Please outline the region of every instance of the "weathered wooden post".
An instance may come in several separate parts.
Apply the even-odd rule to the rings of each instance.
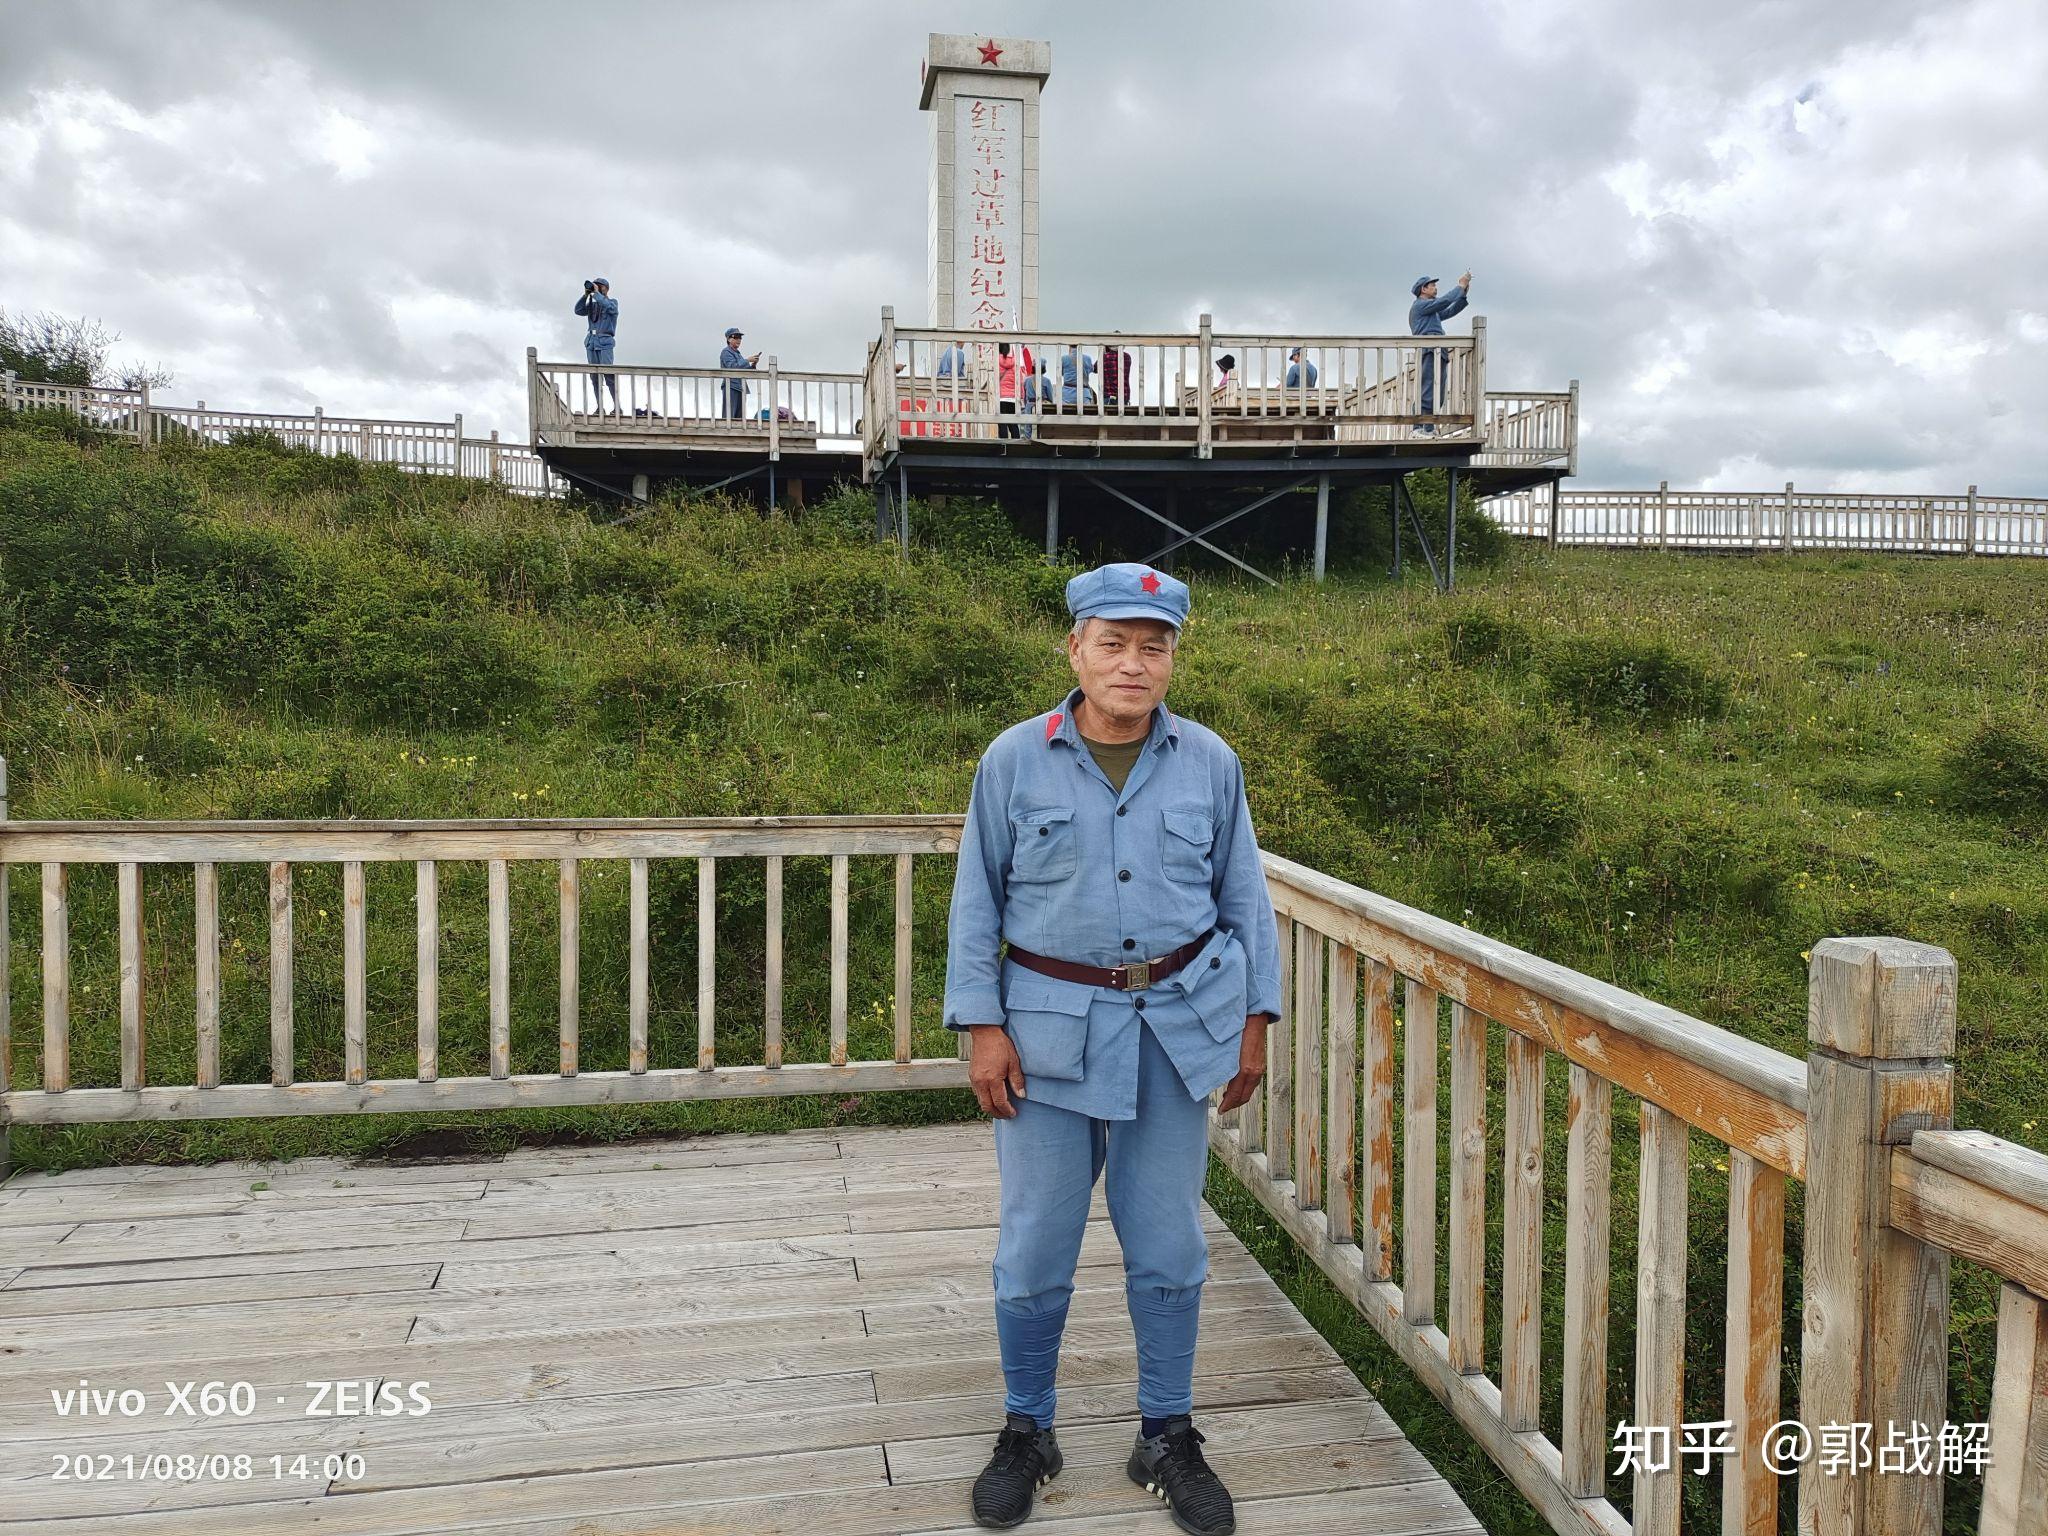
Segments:
[[[150,390],[146,381],[140,385],[139,417],[136,426],[136,440],[146,447],[153,441]]]
[[[526,351],[528,408],[529,420],[528,445],[538,447],[538,401],[539,379],[537,365],[537,349],[529,346]]]
[[[1784,505],[1781,532],[1781,549],[1789,553],[1794,547],[1794,483],[1787,481],[1784,492]]]
[[[1198,378],[1196,384],[1198,427],[1197,457],[1206,459],[1212,456],[1212,391],[1210,381],[1213,369],[1213,322],[1210,313],[1201,313],[1198,323]]]
[[[9,866],[0,863],[0,1107],[4,1107],[11,1085],[11,951],[9,905]],[[10,1126],[4,1115],[0,1115],[0,1178],[4,1180],[11,1168],[11,1147]],[[0,755],[0,823],[5,823],[8,815],[8,798],[5,757]],[[10,391],[13,374],[6,375]]]
[[[1893,1428],[1936,1435],[1945,1417],[1950,1265],[1946,1253],[1888,1228],[1891,1148],[1908,1143],[1916,1130],[1948,1127],[1952,1122],[1957,969],[1944,949],[1891,938],[1830,938],[1813,947],[1809,973],[1808,1142],[1806,1179],[1800,1419],[1817,1438],[1825,1426],[1870,1426],[1854,1465],[1823,1471],[1818,1454],[1800,1468],[1798,1530],[1805,1536],[1937,1536],[1942,1524],[1942,1480],[1938,1474],[1880,1474],[1878,1453]]]
[[[453,455],[450,473],[456,476],[461,476],[463,467],[464,433],[464,419],[462,413],[456,413],[453,423]]]
[[[1978,487],[1973,484],[1968,487],[1966,514],[1966,553],[1974,555],[1978,548]]]
[[[1471,330],[1472,337],[1470,379],[1472,395],[1471,405],[1474,435],[1484,441],[1485,420],[1486,321],[1484,316],[1474,317]]]
[[[777,355],[772,354],[767,358],[768,366],[767,397],[768,413],[769,461],[771,466],[780,458],[780,423],[779,360]],[[770,506],[774,505],[773,480],[773,468],[769,470],[771,488],[768,499]]]
[[[1658,493],[1658,548],[1667,549],[1669,545],[1669,489],[1668,480],[1660,481]]]

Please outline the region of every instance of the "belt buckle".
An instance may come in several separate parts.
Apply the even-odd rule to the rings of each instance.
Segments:
[[[1125,976],[1123,991],[1148,989],[1151,984],[1152,963],[1149,959],[1132,962],[1122,968]]]

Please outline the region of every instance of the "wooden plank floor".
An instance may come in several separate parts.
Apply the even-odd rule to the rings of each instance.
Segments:
[[[968,1490],[1001,1417],[990,1291],[997,1174],[986,1126],[812,1132],[515,1152],[503,1158],[393,1167],[336,1160],[19,1175],[0,1188],[0,1535],[259,1536],[304,1530],[347,1536],[487,1530],[499,1536],[931,1532],[969,1530]],[[1208,1215],[1212,1255],[1196,1381],[1198,1419],[1248,1535],[1340,1531],[1362,1536],[1479,1531],[1471,1516],[1229,1232]],[[1167,1517],[1122,1471],[1134,1429],[1134,1356],[1115,1243],[1098,1191],[1062,1362],[1060,1425],[1067,1470],[1043,1495],[1032,1526],[1070,1534],[1171,1532]],[[143,1400],[134,1416],[77,1396],[131,1389]],[[205,1384],[249,1384],[238,1402],[208,1402]],[[194,1384],[181,1408],[170,1385]]]

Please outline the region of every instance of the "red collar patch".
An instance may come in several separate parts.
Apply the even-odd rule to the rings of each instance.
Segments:
[[[1054,712],[1048,716],[1046,731],[1046,739],[1048,743],[1055,739],[1065,718],[1063,712]]]

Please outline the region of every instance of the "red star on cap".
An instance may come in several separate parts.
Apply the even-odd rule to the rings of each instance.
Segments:
[[[1141,589],[1148,594],[1157,594],[1161,588],[1161,583],[1159,578],[1155,573],[1148,571],[1140,580]]]
[[[1003,50],[991,40],[982,45],[977,45],[981,56],[981,60],[985,65],[996,66]]]

